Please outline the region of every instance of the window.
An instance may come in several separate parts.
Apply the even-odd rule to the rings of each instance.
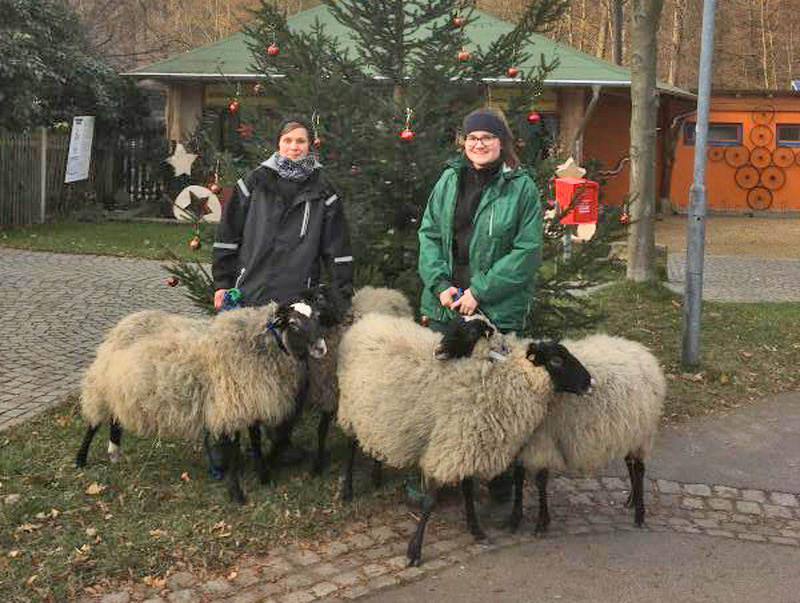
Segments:
[[[721,146],[725,147],[740,146],[742,142],[742,124],[738,123],[710,123],[708,134],[708,146]],[[684,126],[684,145],[695,145],[695,122],[687,122]]]
[[[776,124],[777,146],[782,147],[800,147],[800,124]]]

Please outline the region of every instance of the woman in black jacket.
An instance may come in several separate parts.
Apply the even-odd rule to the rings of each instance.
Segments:
[[[237,183],[233,196],[225,205],[213,248],[212,269],[215,291],[215,308],[220,309],[226,289],[239,288],[243,306],[259,306],[274,300],[280,303],[297,299],[301,293],[319,283],[323,266],[343,302],[348,303],[353,293],[353,261],[349,230],[341,199],[322,173],[322,166],[311,152],[311,130],[304,118],[294,117],[283,121],[279,127],[275,153]],[[278,452],[288,462],[302,455],[290,446],[289,439],[294,420],[279,428],[273,443],[273,456]],[[212,474],[222,474],[212,466]]]

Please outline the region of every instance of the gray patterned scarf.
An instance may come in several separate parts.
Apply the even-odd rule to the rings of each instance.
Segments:
[[[298,161],[294,161],[276,152],[263,164],[276,171],[281,178],[297,182],[305,181],[316,169],[322,167],[313,154],[309,154]]]

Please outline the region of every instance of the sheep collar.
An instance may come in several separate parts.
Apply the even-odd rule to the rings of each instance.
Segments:
[[[280,350],[287,355],[291,355],[289,351],[286,347],[283,341],[280,333],[271,320],[267,320],[267,331],[272,334]]]

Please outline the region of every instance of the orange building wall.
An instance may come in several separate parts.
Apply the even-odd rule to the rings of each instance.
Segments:
[[[594,113],[584,133],[584,161],[594,159],[600,162],[602,170],[613,170],[622,158],[628,157],[630,153],[630,129],[631,107],[628,89],[623,92],[604,91],[595,108]],[[611,205],[618,205],[622,203],[629,191],[630,162],[626,162],[618,174],[606,176],[606,181],[601,190],[603,201]],[[656,166],[656,175],[655,190],[658,197],[662,168],[660,159],[661,147],[660,134],[655,142]],[[665,111],[667,106],[662,106],[660,110]]]
[[[707,206],[709,210],[737,212],[783,212],[800,210],[800,148],[780,147],[783,156],[776,156],[776,123],[800,124],[800,98],[767,98],[750,96],[741,98],[729,97],[712,97],[710,122],[742,123],[742,147],[708,147],[706,167],[706,186]],[[685,144],[682,130],[677,146],[671,185],[671,204],[678,211],[686,211],[693,177],[694,146]],[[764,190],[752,194],[756,197],[748,205],[748,191],[757,186],[771,192],[771,204],[764,209]],[[775,165],[776,160],[783,165],[789,150],[795,156],[790,166],[780,167]],[[736,180],[738,167],[732,166],[744,162],[743,166],[753,166],[740,173],[740,185]],[[758,136],[768,131],[771,136],[769,142]],[[753,131],[756,125],[763,125],[767,127]],[[770,163],[764,166],[764,157]],[[761,148],[754,156],[753,150]]]

